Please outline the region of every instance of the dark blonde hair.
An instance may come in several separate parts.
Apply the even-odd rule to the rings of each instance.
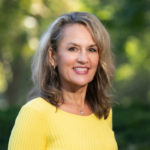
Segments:
[[[97,17],[89,13],[81,12],[72,12],[74,13],[65,14],[60,16],[51,24],[49,28],[42,37],[39,43],[38,49],[34,57],[32,65],[32,79],[34,83],[35,87],[31,92],[30,95],[36,90],[36,93],[54,106],[58,107],[58,103],[62,100],[62,96],[57,66],[55,70],[49,60],[49,50],[51,49],[56,52],[59,44],[63,36],[62,31],[65,25],[77,23],[86,26],[90,31],[97,46],[99,50],[99,63],[94,77],[92,81],[88,85],[86,95],[86,99],[91,109],[96,116],[100,118],[103,116],[107,118],[109,113],[110,107],[110,101],[109,103],[110,96],[106,95],[106,90],[110,87],[113,79],[114,70],[115,70],[112,52],[110,46],[110,39],[108,34],[105,28],[102,24]]]

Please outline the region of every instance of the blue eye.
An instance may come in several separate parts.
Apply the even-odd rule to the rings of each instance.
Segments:
[[[75,51],[76,49],[76,47],[72,47],[68,49],[70,50],[68,51]]]

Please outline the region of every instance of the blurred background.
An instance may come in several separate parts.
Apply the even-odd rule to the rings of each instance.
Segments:
[[[5,150],[7,149],[9,137],[17,115],[22,105],[26,103],[27,95],[32,86],[30,64],[40,38],[52,21],[62,14],[74,11],[83,11],[92,13],[98,17],[104,25],[110,34],[112,45],[112,49],[116,58],[116,71],[113,85],[115,89],[113,100],[119,103],[113,107],[113,127],[118,145],[119,150],[150,150],[150,7],[150,0],[112,0],[114,1],[106,0],[38,0],[0,0],[0,150]]]

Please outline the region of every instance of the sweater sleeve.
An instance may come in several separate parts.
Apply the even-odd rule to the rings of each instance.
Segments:
[[[110,128],[112,129],[113,128],[112,121],[112,107],[109,112],[108,118],[106,119]]]
[[[19,114],[15,122],[15,124],[11,133],[11,135],[9,141],[8,150],[45,150],[46,148],[46,130],[44,122],[44,120],[41,115],[39,111],[33,109],[32,107],[28,106],[24,106],[19,113]]]

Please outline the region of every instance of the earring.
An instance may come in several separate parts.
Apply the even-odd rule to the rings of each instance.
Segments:
[[[55,71],[55,65],[53,66],[54,68]]]

